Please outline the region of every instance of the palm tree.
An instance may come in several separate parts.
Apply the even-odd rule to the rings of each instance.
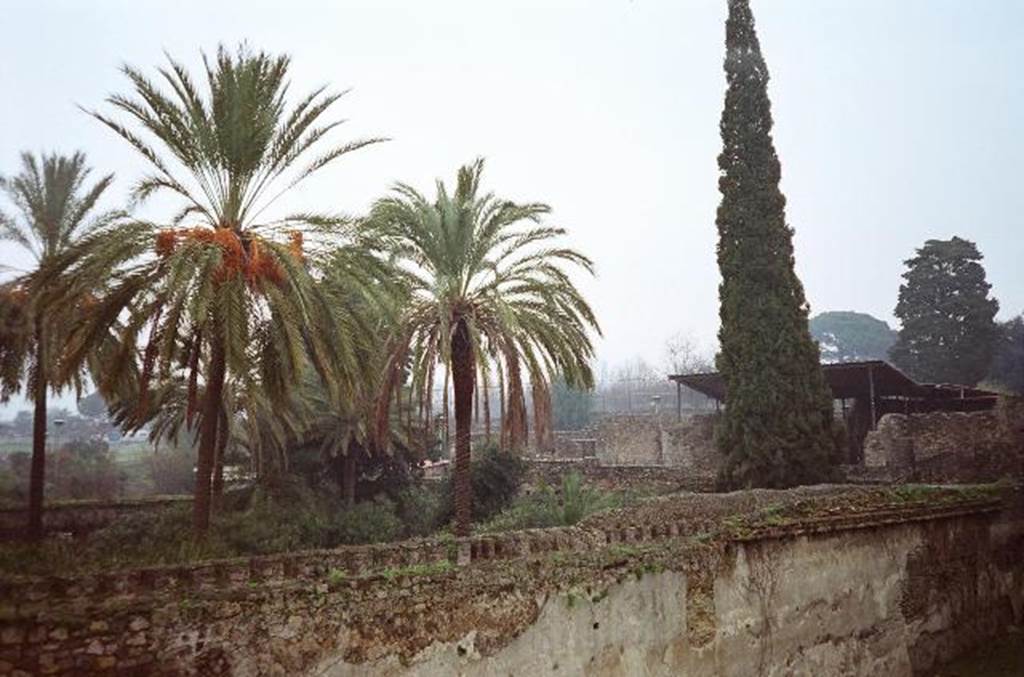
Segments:
[[[103,177],[91,186],[87,185],[90,169],[82,152],[70,156],[22,153],[20,173],[9,177],[0,177],[0,190],[15,208],[17,216],[0,212],[0,240],[12,241],[28,252],[35,262],[35,270],[44,269],[89,233],[111,222],[120,212],[96,212],[96,205],[113,180],[113,174]],[[0,375],[0,400],[7,400],[26,380],[30,399],[34,401],[33,444],[31,463],[27,535],[32,539],[41,539],[44,490],[48,391],[80,383],[78,370],[59,378],[54,367],[61,345],[62,324],[74,311],[72,307],[48,308],[41,293],[33,293],[24,277],[4,285],[2,296],[7,320],[0,329],[0,362],[4,366]],[[83,303],[88,299],[79,295],[71,304]]]
[[[310,364],[333,391],[357,391],[365,366],[345,302],[320,289],[315,279],[331,249],[351,240],[351,224],[337,216],[308,212],[272,219],[262,216],[282,195],[341,156],[383,139],[368,139],[337,145],[309,158],[340,122],[321,119],[342,94],[327,94],[322,86],[289,107],[286,102],[289,57],[252,52],[243,45],[234,54],[221,47],[212,61],[204,56],[206,88],[203,93],[183,66],[168,56],[169,66],[158,70],[167,92],[130,66],[123,67],[137,98],[114,95],[107,102],[127,117],[131,125],[97,112],[90,113],[134,147],[148,162],[152,171],[135,185],[131,194],[137,202],[161,192],[181,201],[180,210],[164,223],[137,221],[118,224],[95,236],[70,265],[73,280],[112,276],[110,289],[90,317],[76,327],[71,342],[71,364],[85,353],[92,339],[123,317],[123,359],[105,374],[107,387],[123,380],[121,366],[139,362],[137,406],[141,419],[149,415],[151,379],[183,378],[187,394],[187,424],[197,426],[199,441],[193,523],[198,536],[209,526],[212,474],[227,381],[240,391],[258,386],[271,401],[284,400]]]
[[[383,392],[377,414],[378,436],[383,439],[391,397],[409,366],[412,386],[429,410],[436,365],[440,365],[453,384],[455,424],[455,496],[456,534],[469,534],[471,489],[469,477],[470,429],[476,380],[481,380],[485,397],[493,363],[508,403],[502,414],[505,443],[515,449],[525,441],[525,410],[521,373],[524,365],[534,386],[535,402],[542,407],[550,378],[559,373],[574,387],[593,387],[591,330],[600,331],[593,313],[564,269],[566,264],[592,273],[592,261],[572,249],[551,244],[565,230],[540,223],[551,208],[540,203],[518,204],[479,192],[484,160],[460,168],[454,195],[439,180],[433,202],[408,185],[398,183],[392,195],[376,202],[368,221],[392,251],[411,282],[404,315],[390,342]],[[485,398],[485,414],[489,421],[489,405]]]

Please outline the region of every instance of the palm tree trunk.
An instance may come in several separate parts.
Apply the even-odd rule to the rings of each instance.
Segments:
[[[470,467],[470,434],[473,403],[474,377],[475,371],[473,350],[468,325],[461,318],[456,326],[451,345],[452,361],[452,376],[454,388],[455,436],[454,498],[455,508],[455,535],[461,537],[468,536],[470,532],[471,504],[472,497]]]
[[[489,395],[488,379],[485,379],[482,384],[483,396],[484,418],[487,444],[490,444],[492,439],[491,418]]]
[[[343,461],[343,473],[342,482],[343,498],[345,506],[351,509],[355,504],[355,496],[357,472],[357,460],[356,455],[358,451],[358,446],[354,440],[350,440]]]
[[[552,450],[553,443],[552,424],[552,411],[550,391],[541,374],[535,374],[531,377],[532,383],[532,394],[534,414],[535,452],[542,455],[546,454]]]
[[[212,486],[212,510],[215,514],[221,510],[223,502],[223,496],[224,478],[223,474],[224,466],[224,457],[229,437],[228,421],[225,411],[221,407],[217,432],[217,442],[215,450]]]
[[[528,424],[526,418],[526,408],[521,376],[520,365],[518,355],[513,351],[509,352],[507,357],[508,385],[508,411],[507,418],[503,418],[503,423],[507,424],[508,436],[507,440],[508,446],[507,450],[513,453],[521,453],[528,440]]]
[[[499,403],[499,448],[502,452],[508,449],[508,441],[507,412],[506,399],[505,395],[506,391],[504,372],[500,364],[497,366],[499,381],[498,380]]]
[[[450,428],[450,417],[448,391],[451,374],[449,370],[446,370],[443,385],[443,409],[442,407],[444,429],[443,438],[445,452],[446,456],[451,447]]]
[[[197,462],[197,472],[193,505],[193,521],[196,537],[203,537],[208,530],[210,521],[211,497],[211,478],[213,467],[222,396],[226,370],[226,361],[222,337],[214,331],[211,336],[212,346],[210,368],[203,399],[203,413]]]
[[[43,508],[45,473],[45,456],[47,416],[46,343],[46,335],[43,319],[41,315],[35,319],[35,346],[36,352],[35,361],[34,390],[33,447],[31,460],[27,535],[29,540],[36,541],[41,540],[44,534],[43,523]]]
[[[426,395],[425,407],[426,415],[427,435],[432,444],[435,431],[433,415],[433,394],[434,372],[432,367],[428,371],[425,391]]]

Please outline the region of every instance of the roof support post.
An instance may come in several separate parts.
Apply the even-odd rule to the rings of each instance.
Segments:
[[[871,425],[871,429],[875,429],[877,422],[876,403],[875,384],[873,376],[873,365],[869,365],[868,369],[869,391],[870,399]]]
[[[681,390],[682,384],[678,381],[676,381],[677,418],[677,421],[681,421],[682,406],[681,399]]]

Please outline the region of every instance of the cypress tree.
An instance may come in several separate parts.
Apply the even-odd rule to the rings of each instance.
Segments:
[[[832,426],[832,398],[820,367],[818,348],[808,329],[808,305],[794,267],[793,232],[785,220],[785,199],[779,188],[780,166],[771,136],[772,120],[767,90],[768,72],[760,48],[748,0],[729,0],[725,65],[728,84],[720,127],[724,147],[719,157],[721,203],[716,218],[719,235],[717,254],[722,281],[720,285],[720,352],[715,360],[728,389],[726,407],[715,438],[725,458],[719,476],[719,486],[727,489],[758,486],[785,487],[828,480],[834,449]]]

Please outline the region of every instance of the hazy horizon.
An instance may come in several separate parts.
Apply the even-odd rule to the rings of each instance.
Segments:
[[[20,151],[85,151],[96,175],[117,174],[106,205],[116,205],[145,166],[125,143],[77,108],[108,110],[104,98],[129,91],[119,66],[126,62],[155,77],[166,51],[198,72],[200,52],[246,40],[254,48],[292,55],[292,95],[301,95],[321,84],[352,91],[337,104],[333,116],[349,119],[335,139],[388,135],[392,141],[351,154],[303,188],[286,207],[314,206],[358,214],[399,179],[429,192],[436,177],[451,181],[458,165],[486,156],[485,186],[506,198],[547,202],[555,209],[550,222],[570,229],[569,242],[596,260],[598,278],[580,281],[605,331],[597,346],[600,361],[613,366],[638,357],[660,367],[666,339],[682,331],[710,350],[718,325],[716,242],[718,124],[725,87],[723,71],[725,0],[540,3],[222,3],[215,7],[188,1],[165,5],[134,2],[16,2],[6,8],[6,40],[0,47],[0,87],[10,102],[0,112],[0,175],[18,171]],[[1017,70],[1024,54],[1024,4],[1012,2],[962,3],[954,0],[753,2],[761,44],[772,78],[769,86],[789,224],[795,229],[796,266],[814,314],[831,310],[864,311],[897,327],[893,315],[904,261],[927,239],[960,236],[977,242],[1003,320],[1024,311],[1024,237],[1020,237],[1024,199],[1016,170],[1023,155],[1024,86]],[[9,243],[0,243],[0,262],[22,268],[31,260]],[[0,410],[3,419],[28,406],[17,398]],[[157,219],[170,211],[155,202],[143,212]],[[53,405],[73,406],[66,396]]]

